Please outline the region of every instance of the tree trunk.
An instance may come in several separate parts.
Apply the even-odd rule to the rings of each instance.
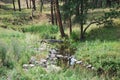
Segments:
[[[72,33],[72,27],[71,20],[71,16],[68,20],[68,23],[70,31],[70,36]]]
[[[35,0],[32,0],[33,9],[36,10],[36,7]]]
[[[83,40],[84,39],[83,28],[83,19],[84,21],[83,17],[84,11],[83,7],[84,9],[83,0],[81,0],[81,17],[82,17],[80,21],[81,29],[81,34],[80,39]]]
[[[61,37],[65,37],[65,35],[62,23],[61,16],[59,8],[59,5],[58,0],[54,0],[55,4],[56,11],[56,15],[59,26],[61,35]]]
[[[40,11],[42,14],[43,4],[43,0],[40,0]]]
[[[30,7],[31,9],[31,2],[32,0],[29,1]]]
[[[76,9],[76,16],[80,15],[79,14],[79,4],[77,4]]]
[[[18,3],[19,11],[21,11],[21,5],[20,0],[18,0]]]
[[[51,0],[51,23],[54,24],[54,20],[53,9],[53,0]]]
[[[15,0],[13,0],[13,7],[14,11],[16,11],[15,4]]]
[[[98,0],[98,7],[101,8],[102,8],[102,0]]]
[[[55,4],[53,2],[53,8],[54,12],[53,10],[54,14],[54,21],[57,26],[57,20],[56,16],[57,18],[56,13]]]
[[[26,0],[27,9],[29,9],[28,0]]]

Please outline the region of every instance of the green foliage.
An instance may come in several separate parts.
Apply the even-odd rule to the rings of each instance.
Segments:
[[[36,25],[38,26],[34,25],[25,29],[26,32],[36,33],[41,34],[39,35],[43,38],[49,38],[54,37],[54,36],[58,31],[58,27],[53,25]]]
[[[74,72],[71,70],[66,70],[64,73],[65,76],[67,77],[71,77],[72,76]]]
[[[60,44],[57,44],[56,46],[59,50],[60,48],[60,54],[65,55],[71,55],[75,54],[76,46],[77,45],[73,43],[75,42],[71,40],[64,39],[64,42]]]
[[[94,41],[92,40],[96,40],[105,41],[103,40],[108,41],[119,41],[120,39],[120,35],[119,34],[120,30],[119,32],[120,28],[118,24],[117,27],[113,22],[113,25],[109,25],[111,24],[107,25],[107,24],[103,27],[96,29],[92,30],[89,32],[88,33],[86,36],[87,36],[87,40]]]
[[[12,70],[10,74],[9,72],[9,76],[11,74],[12,75],[11,78],[13,80],[33,80],[31,79],[30,79],[28,75],[23,72],[19,70],[13,69],[13,72]]]
[[[6,68],[4,67],[0,67],[0,75],[5,75],[7,72]],[[0,76],[0,77],[1,77],[2,76]]]
[[[94,41],[87,41],[80,44],[79,44],[77,53],[76,56],[79,57],[77,58],[82,60],[86,63],[91,64],[97,68],[95,69],[102,68],[106,73],[106,74],[114,76],[117,75],[117,77],[120,70],[119,55],[120,57],[119,53],[120,49],[116,47],[119,47],[120,45],[117,44],[117,42],[105,42],[107,41],[102,42],[98,40]],[[110,46],[115,46],[113,47]]]
[[[70,36],[71,39],[77,41],[79,40],[79,35],[77,34],[78,33],[73,31],[71,35]]]

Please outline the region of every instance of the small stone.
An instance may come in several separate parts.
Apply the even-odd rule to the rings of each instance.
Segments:
[[[70,61],[70,65],[73,66],[77,60],[73,57],[71,57],[69,61]]]
[[[90,65],[86,66],[86,68],[92,68],[92,67],[91,63]]]
[[[35,61],[35,63],[36,65],[40,64],[40,61]]]
[[[39,61],[43,63],[46,62],[48,61],[45,59],[42,59]]]
[[[52,53],[53,54],[50,54],[51,59],[52,58],[55,58],[56,56],[56,55]]]
[[[70,58],[67,56],[63,56],[64,59]]]
[[[76,61],[76,64],[82,64],[84,62],[80,61]]]
[[[29,68],[29,64],[23,64],[23,66],[21,66],[25,69],[28,69]]]
[[[28,65],[30,66],[30,68],[34,67],[36,65],[33,64]]]
[[[38,48],[38,51],[45,51],[47,49],[43,47],[40,48]]]
[[[93,70],[95,70],[95,67],[90,68]]]
[[[55,49],[51,49],[49,52],[49,53],[54,54],[58,53],[57,52]]]
[[[63,56],[61,55],[56,55],[57,58],[63,58]]]
[[[45,67],[47,67],[47,60],[45,59],[41,59],[40,62],[40,66]]]
[[[85,64],[81,65],[84,67],[87,65]]]
[[[35,57],[31,57],[29,63],[30,64],[34,64],[36,60],[36,58]]]

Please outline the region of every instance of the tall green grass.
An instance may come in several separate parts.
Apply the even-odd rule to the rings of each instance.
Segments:
[[[58,26],[52,25],[33,25],[25,29],[25,32],[37,33],[40,34],[41,38],[51,38],[55,37],[55,36],[58,32]]]

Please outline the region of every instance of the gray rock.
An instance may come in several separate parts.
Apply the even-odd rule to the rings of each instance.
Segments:
[[[63,58],[63,56],[61,55],[56,55],[57,58]]]
[[[56,54],[51,53],[50,55],[49,53],[49,58],[56,58]]]
[[[41,59],[40,62],[40,66],[45,67],[47,67],[47,60],[45,59]]]
[[[31,68],[35,67],[35,65],[33,64],[29,64],[30,69]]]
[[[69,65],[71,66],[75,65],[76,61],[77,61],[74,56],[70,56],[72,57],[69,57]]]
[[[25,69],[28,69],[29,68],[29,64],[23,64],[23,66],[21,66]]]
[[[92,68],[92,65],[90,64],[85,67],[87,68]]]
[[[95,67],[90,68],[93,70],[95,70]]]
[[[43,47],[40,48],[38,48],[38,51],[45,51],[47,49]]]
[[[80,61],[76,61],[76,64],[82,64],[84,62]]]
[[[35,64],[36,58],[32,56],[30,59],[29,64]]]
[[[42,63],[46,63],[48,61],[45,59],[41,59],[40,62]]]
[[[48,53],[53,54],[57,54],[58,53],[56,49],[52,49],[48,51],[50,52]]]
[[[40,65],[40,61],[35,61],[35,65]]]

